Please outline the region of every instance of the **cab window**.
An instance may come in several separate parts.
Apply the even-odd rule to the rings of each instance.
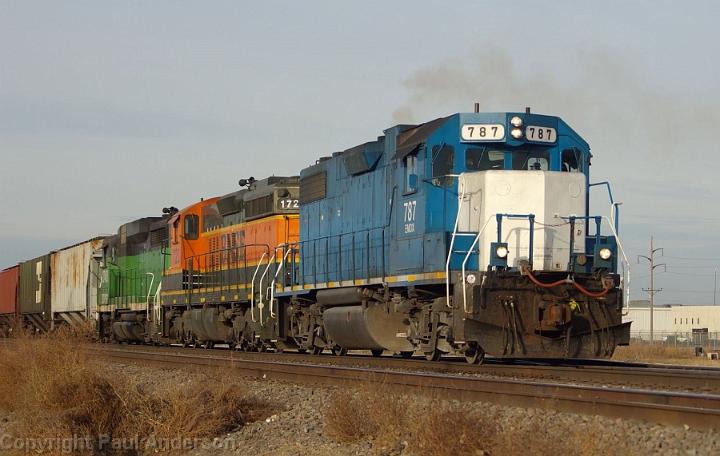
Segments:
[[[568,172],[583,172],[583,158],[582,154],[580,150],[576,148],[569,148],[562,151],[561,167],[561,171]]]
[[[550,155],[549,151],[542,149],[531,149],[529,150],[516,150],[512,151],[512,164],[513,170],[531,170],[548,171],[550,166]]]
[[[470,171],[475,171],[498,170],[504,169],[504,151],[500,150],[493,150],[486,148],[471,147],[466,150],[465,168]]]
[[[199,231],[199,217],[194,214],[189,214],[184,217],[184,235],[185,239],[190,240],[194,240],[198,239]]]
[[[434,178],[446,176],[453,173],[454,153],[454,147],[446,145],[434,146],[432,149],[432,171],[433,169],[432,177]]]
[[[418,179],[418,159],[417,154],[413,154],[406,156],[403,160],[404,165],[405,189],[405,193],[411,193],[417,191]]]
[[[223,223],[223,219],[215,206],[207,206],[202,208],[203,222],[203,232],[211,231],[222,227]]]

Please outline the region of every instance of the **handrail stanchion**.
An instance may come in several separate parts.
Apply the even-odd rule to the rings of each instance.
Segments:
[[[467,302],[465,282],[466,264],[476,245],[478,245],[478,259],[479,257],[480,249],[479,245],[480,238],[493,216],[490,216],[480,230],[475,238],[464,259],[462,263],[461,271],[462,273],[463,304],[464,313],[467,313]]]
[[[452,257],[455,240],[457,234],[461,212],[462,205],[465,197],[465,188],[464,181],[460,181],[459,185],[461,187],[457,213],[450,244],[448,251],[448,256],[446,262],[445,274],[446,276],[446,305],[448,308],[452,308],[450,301],[450,265]]]
[[[325,284],[329,283],[330,279],[329,274],[329,238],[326,237],[325,242]]]
[[[263,288],[262,284],[265,277],[266,277],[271,266],[275,262],[276,254],[276,247],[273,251],[272,256],[268,256],[268,263],[259,281],[260,294],[258,307],[259,309],[261,327],[264,323],[263,324],[262,314],[263,316],[262,310],[264,306],[263,295]]]
[[[313,286],[317,286],[317,240],[313,240],[313,281],[315,285]]]
[[[338,273],[337,279],[338,283],[341,283],[343,274],[342,273],[342,234],[341,232],[338,236],[338,267],[337,269]]]
[[[576,216],[570,216],[569,219],[570,232],[569,247],[569,253],[568,270],[570,271],[574,270],[575,261],[574,260],[575,240],[575,236]]]
[[[618,248],[623,258],[624,262],[623,268],[625,273],[625,267],[627,267],[626,272],[627,279],[625,285],[624,283],[623,292],[625,296],[624,303],[625,303],[624,307],[629,310],[629,305],[631,273],[630,263],[626,255],[625,251],[618,234],[610,219],[606,216],[600,216],[607,220],[610,227],[616,240]],[[624,313],[623,316],[627,315],[629,313]]]
[[[382,244],[381,245],[382,257],[381,262],[382,260],[382,278],[383,284],[385,281],[386,274],[385,261],[385,228],[381,228],[381,240]]]
[[[260,267],[264,258],[266,257],[267,253],[264,251],[256,267],[251,283],[251,318],[254,323],[256,321],[254,313],[254,305],[255,297],[254,290],[255,280]]]
[[[366,231],[366,244],[365,248],[366,252],[366,278],[369,279],[370,277],[370,230]]]
[[[352,235],[352,269],[353,285],[355,285],[356,281],[356,264],[355,260],[356,256],[355,249],[356,249],[355,236],[355,232],[353,232]]]
[[[530,230],[529,235],[529,253],[528,251],[530,271],[533,269],[534,249],[534,236],[535,214],[528,214]]]
[[[283,269],[288,256],[294,250],[290,246],[287,251],[284,253],[282,262],[280,267],[278,267],[274,275],[274,277],[270,287],[271,291],[270,298],[270,313],[271,317],[275,318],[275,314],[273,311],[274,296],[274,292],[278,275]]]

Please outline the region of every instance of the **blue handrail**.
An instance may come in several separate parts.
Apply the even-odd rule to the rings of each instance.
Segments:
[[[496,214],[497,226],[498,243],[502,243],[502,221],[503,217],[510,219],[516,218],[528,219],[529,223],[529,252],[528,259],[530,268],[532,269],[533,265],[534,238],[534,234],[535,214],[505,214],[499,213]]]
[[[593,183],[588,185],[588,187],[599,186],[606,186],[611,204],[613,206],[614,216],[615,233],[619,233],[619,207],[620,203],[615,203],[612,193],[610,183],[606,181],[601,182]]]

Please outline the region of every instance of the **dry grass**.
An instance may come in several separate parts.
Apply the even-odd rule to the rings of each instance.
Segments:
[[[658,343],[652,344],[648,342],[632,342],[629,346],[618,346],[613,357],[614,360],[641,362],[647,362],[675,364],[693,364],[712,365],[720,367],[720,362],[709,360],[705,357],[696,357],[693,347],[674,347]]]
[[[543,422],[537,418],[510,423],[494,411],[464,407],[458,403],[452,403],[421,395],[412,396],[392,393],[383,387],[365,385],[356,390],[339,390],[330,400],[325,409],[325,430],[328,435],[340,442],[354,442],[362,440],[371,440],[378,455],[396,452],[402,449],[409,454],[422,456],[479,455],[509,455],[522,454],[590,456],[600,454],[606,455],[635,454],[622,444],[612,444],[606,441],[595,425],[585,423],[572,429],[550,422]]]
[[[407,411],[407,405],[392,393],[383,389],[378,390],[367,384],[358,390],[341,390],[335,393],[326,407],[324,417],[327,425],[326,430],[329,435],[339,442],[351,442],[371,437],[378,443],[389,443],[395,441],[400,435],[399,430],[406,427]]]
[[[104,373],[103,365],[90,357],[84,347],[87,336],[83,331],[65,329],[48,336],[24,337],[14,334],[15,343],[0,347],[0,409],[13,415],[9,432],[16,438],[43,439],[68,439],[74,436],[89,437],[92,447],[71,454],[101,454],[98,443],[105,439],[133,439],[157,441],[161,439],[208,439],[237,428],[243,424],[256,418],[266,406],[249,400],[243,387],[221,376],[209,377],[203,382],[172,384],[161,382],[154,386],[144,385],[126,375]],[[143,454],[143,444],[140,448],[116,449],[105,447],[103,454]],[[69,454],[62,448],[55,448],[42,454]],[[23,448],[17,454],[27,454]]]

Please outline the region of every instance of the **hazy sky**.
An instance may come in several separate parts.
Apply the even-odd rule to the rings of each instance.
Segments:
[[[0,1],[0,267],[94,235],[115,232],[118,225],[137,217],[157,214],[166,205],[184,206],[195,200],[236,190],[238,177],[294,174],[320,156],[371,140],[397,121],[423,122],[449,113],[470,110],[477,100],[485,111],[521,110],[530,105],[534,111],[561,116],[591,143],[593,154],[592,181],[611,180],[616,199],[623,201],[621,236],[630,255],[645,254],[651,233],[665,252],[666,273],[657,275],[660,303],[713,303],[713,270],[720,266],[720,146],[716,146],[720,128],[720,35],[717,24],[720,2],[621,1],[597,2],[494,2],[402,1],[324,2],[41,1]],[[643,263],[633,270],[633,299],[643,299],[648,273]],[[593,189],[596,210],[606,212],[606,194]]]

